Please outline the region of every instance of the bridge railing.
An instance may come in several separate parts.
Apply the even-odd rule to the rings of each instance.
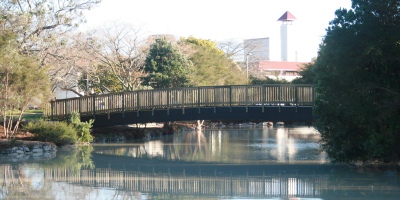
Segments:
[[[177,88],[150,90],[145,90],[106,94],[98,95],[86,96],[75,98],[55,100],[50,102],[51,108],[46,114],[49,117],[60,117],[70,115],[73,111],[78,112],[82,115],[92,115],[97,114],[144,110],[163,109],[203,107],[236,106],[281,106],[285,105],[298,106],[310,106],[314,105],[315,93],[315,85],[271,84],[269,85],[244,85],[222,86],[209,86],[199,87]]]

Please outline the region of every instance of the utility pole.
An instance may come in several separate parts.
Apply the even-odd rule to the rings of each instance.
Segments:
[[[253,54],[249,53],[247,53],[246,56],[246,70],[247,80],[249,77],[249,56]]]

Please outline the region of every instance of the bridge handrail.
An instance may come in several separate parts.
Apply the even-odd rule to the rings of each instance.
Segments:
[[[132,111],[162,109],[176,109],[210,107],[215,107],[224,106],[228,107],[237,106],[274,106],[278,105],[309,106],[314,105],[315,95],[315,86],[307,84],[266,84],[262,85],[241,85],[219,86],[186,87],[180,88],[172,88],[149,90],[141,90],[106,94],[86,96],[66,99],[52,100],[50,103],[50,110],[44,114],[48,117],[64,117],[70,115],[73,111],[78,112],[82,115],[90,115],[110,113]]]

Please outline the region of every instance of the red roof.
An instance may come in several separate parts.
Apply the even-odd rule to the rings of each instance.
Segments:
[[[297,72],[301,71],[301,68],[307,63],[303,62],[293,62],[275,61],[260,61],[259,64],[259,68],[260,70],[275,71],[297,71]]]
[[[296,20],[296,17],[288,11],[287,11],[276,21],[292,21]]]

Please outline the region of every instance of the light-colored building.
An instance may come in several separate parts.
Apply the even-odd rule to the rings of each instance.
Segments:
[[[301,77],[299,73],[306,62],[297,62],[297,53],[294,38],[294,34],[293,23],[296,19],[293,14],[287,11],[277,20],[282,22],[280,29],[281,57],[281,61],[270,61],[269,51],[270,53],[269,44],[269,38],[264,38],[252,39],[244,40],[244,52],[245,62],[248,61],[247,66],[252,72],[251,73],[253,77],[262,78],[267,77],[273,79],[292,81],[296,78]]]
[[[267,77],[273,79],[278,79],[290,81],[294,80],[296,78],[300,77],[299,72],[300,72],[302,67],[308,63],[300,62],[295,62],[275,61],[260,61],[258,64],[258,68],[262,74]]]
[[[270,60],[269,43],[269,38],[267,37],[265,38],[260,38],[250,39],[244,40],[243,46],[244,48],[244,60],[250,62],[257,62],[263,60]]]
[[[280,27],[281,47],[281,61],[297,61],[297,54],[296,50],[294,46],[294,41],[293,36],[294,38],[293,25],[293,21],[297,20],[296,19],[289,11],[287,11],[277,20],[282,22],[281,29]]]
[[[75,93],[71,91],[64,90],[58,87],[57,87],[54,92],[55,98],[58,99],[65,99],[78,97],[80,96]]]

